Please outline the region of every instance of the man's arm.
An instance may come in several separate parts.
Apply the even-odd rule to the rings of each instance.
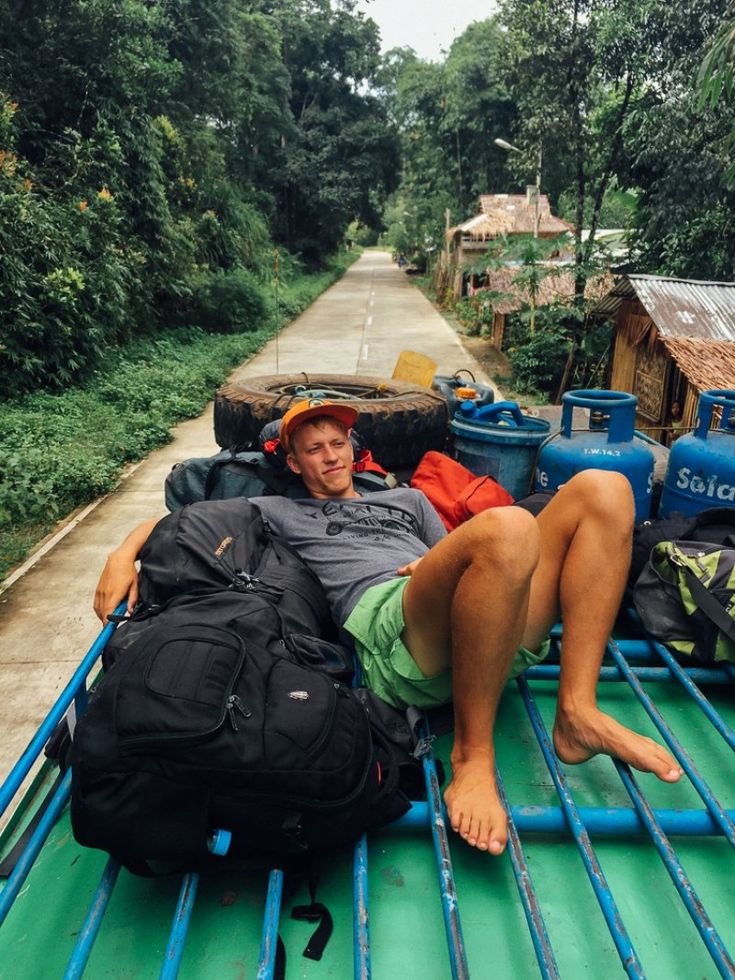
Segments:
[[[94,610],[100,620],[105,624],[109,615],[126,596],[128,597],[127,612],[131,613],[138,599],[138,572],[135,563],[142,548],[158,521],[158,517],[140,524],[108,557],[95,591]]]

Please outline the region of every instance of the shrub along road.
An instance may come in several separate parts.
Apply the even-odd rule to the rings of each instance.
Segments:
[[[5,734],[0,752],[0,774],[5,777],[100,629],[91,607],[94,587],[108,551],[144,518],[165,514],[162,488],[166,474],[177,461],[193,456],[205,456],[214,453],[211,406],[198,418],[176,426],[173,442],[148,456],[116,489],[68,522],[27,564],[9,577],[0,593],[0,729]],[[344,276],[258,354],[234,372],[231,381],[262,374],[309,372],[390,376],[401,349],[419,350],[435,359],[442,374],[469,367],[480,380],[486,380],[476,361],[466,352],[456,334],[412,283],[392,264],[386,252],[367,252]]]

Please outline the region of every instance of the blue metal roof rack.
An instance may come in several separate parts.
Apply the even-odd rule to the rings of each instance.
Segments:
[[[561,976],[543,914],[543,903],[533,883],[521,839],[526,835],[572,835],[625,972],[633,978],[647,975],[592,843],[592,836],[625,837],[645,833],[654,845],[719,974],[735,978],[735,964],[668,836],[719,836],[735,847],[735,811],[722,804],[642,684],[649,683],[677,685],[731,750],[735,747],[735,733],[698,685],[704,684],[716,689],[735,682],[734,666],[682,667],[666,649],[641,637],[609,642],[609,662],[603,667],[600,683],[626,685],[644,709],[687,774],[704,807],[696,809],[664,809],[651,806],[627,766],[612,760],[632,806],[605,807],[577,805],[571,782],[556,757],[533,693],[534,683],[558,679],[559,667],[551,663],[529,669],[516,683],[559,800],[559,806],[508,803],[504,780],[498,771],[499,790],[510,816],[508,853],[540,973],[546,979]],[[470,976],[457,890],[434,755],[427,726],[423,763],[428,802],[415,804],[396,828],[431,833],[446,936],[449,971],[459,980]],[[12,804],[54,728],[73,703],[78,714],[86,707],[87,680],[113,629],[108,625],[101,633],[0,790],[0,815]],[[353,969],[356,980],[367,980],[373,975],[368,887],[368,841],[364,836],[353,847]],[[0,926],[9,913],[42,846],[69,797],[71,774],[67,771],[26,845],[22,855],[0,892]],[[105,867],[83,923],[64,977],[82,977],[119,875],[119,865],[111,858]],[[257,975],[260,980],[275,977],[285,874],[277,867],[268,875]],[[184,874],[160,973],[162,979],[178,976],[199,885],[198,874]]]

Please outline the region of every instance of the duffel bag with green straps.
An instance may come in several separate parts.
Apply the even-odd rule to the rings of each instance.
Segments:
[[[652,638],[664,644],[674,653],[682,654],[708,664],[718,661],[735,662],[735,547],[680,540],[660,542],[652,548],[649,560],[633,589],[633,601],[645,628]]]

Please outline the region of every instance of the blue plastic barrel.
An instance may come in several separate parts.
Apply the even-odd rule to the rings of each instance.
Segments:
[[[636,520],[640,521],[650,517],[654,462],[653,452],[643,443],[634,441],[637,399],[634,395],[624,392],[591,389],[566,393],[562,400],[562,419],[560,432],[542,448],[537,466],[535,490],[556,490],[578,472],[588,469],[612,470],[624,474],[631,484],[635,501]],[[581,431],[572,431],[573,407],[587,408],[590,414],[588,428]]]
[[[701,393],[695,429],[691,434],[682,436],[674,443],[670,454],[659,511],[659,517],[668,517],[674,510],[688,516],[712,507],[735,507],[735,391],[718,389]],[[710,429],[714,407],[721,407],[721,418],[717,429]]]
[[[461,403],[450,426],[453,437],[455,459],[475,474],[493,476],[516,500],[528,494],[538,448],[549,435],[550,422],[522,414],[517,402],[505,401],[479,407],[472,401]]]

